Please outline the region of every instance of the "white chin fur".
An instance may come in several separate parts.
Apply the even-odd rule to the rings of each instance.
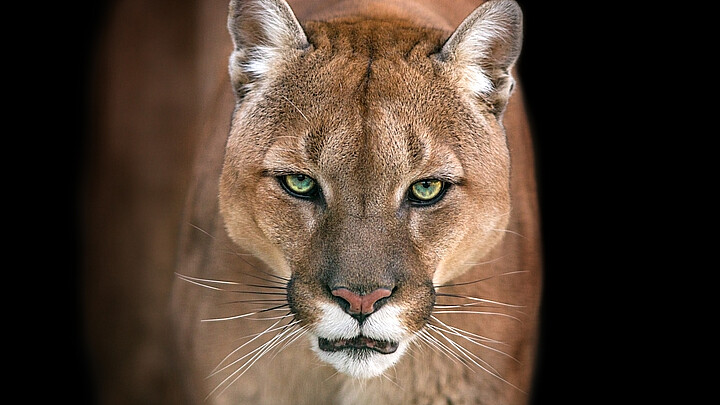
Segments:
[[[328,303],[320,304],[322,315],[310,336],[312,349],[322,361],[327,362],[340,372],[356,378],[372,378],[380,375],[399,360],[405,352],[414,335],[408,332],[402,324],[399,315],[402,309],[391,304],[385,305],[376,312],[369,316],[362,326],[353,318],[336,305]],[[398,342],[398,347],[395,352],[388,354],[383,354],[370,350],[346,350],[335,352],[324,351],[319,348],[318,339],[320,337],[331,340],[353,338],[360,334],[374,339]]]

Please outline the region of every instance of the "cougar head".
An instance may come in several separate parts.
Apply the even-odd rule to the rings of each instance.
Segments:
[[[435,286],[456,277],[496,245],[507,222],[509,210],[509,156],[501,119],[512,88],[511,69],[520,51],[522,13],[513,1],[491,1],[480,6],[452,33],[420,27],[401,19],[344,19],[299,23],[288,5],[281,0],[232,1],[228,25],[234,44],[229,69],[236,100],[220,185],[220,205],[227,232],[238,246],[262,259],[272,271],[288,279],[287,300],[296,318],[311,331],[311,346],[320,358],[348,375],[364,378],[378,375],[398,361],[429,318],[435,302]]]

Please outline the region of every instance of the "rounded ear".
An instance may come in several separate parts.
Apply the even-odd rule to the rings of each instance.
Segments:
[[[229,8],[228,27],[234,46],[229,62],[229,71],[232,83],[238,98],[242,98],[249,84],[265,76],[290,53],[307,48],[309,44],[305,33],[290,7],[285,0],[231,0]]]
[[[492,0],[483,4],[467,17],[445,43],[437,57],[460,74],[462,85],[488,103],[496,115],[502,114],[512,91],[514,81],[511,74],[511,70],[521,51],[522,39],[522,12],[518,4],[513,0]]]

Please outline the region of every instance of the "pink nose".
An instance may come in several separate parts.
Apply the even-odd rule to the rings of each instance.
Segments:
[[[331,291],[332,295],[342,298],[350,304],[349,313],[353,315],[367,315],[371,313],[375,310],[374,305],[377,301],[383,298],[391,296],[391,290],[384,288],[377,289],[366,295],[359,295],[345,288],[338,288]]]

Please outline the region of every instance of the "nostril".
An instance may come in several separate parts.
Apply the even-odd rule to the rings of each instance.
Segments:
[[[356,294],[345,288],[336,288],[331,291],[332,295],[338,297],[342,299],[350,305],[345,311],[351,314],[360,314],[362,309],[362,296]]]
[[[379,288],[365,295],[360,295],[353,292],[346,288],[336,288],[331,291],[332,295],[341,298],[349,304],[349,308],[345,310],[352,315],[367,315],[374,312],[376,302],[391,295],[392,291],[386,288]]]
[[[386,298],[390,296],[392,292],[388,289],[382,288],[381,289],[377,289],[367,295],[363,296],[363,300],[362,304],[361,309],[362,314],[370,314],[375,310],[375,306],[376,302],[383,298]]]

